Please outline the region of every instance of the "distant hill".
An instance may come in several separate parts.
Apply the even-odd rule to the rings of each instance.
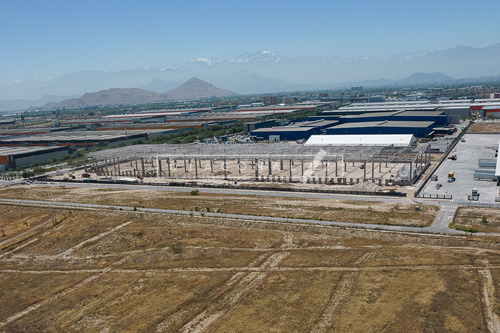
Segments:
[[[193,99],[213,97],[225,97],[229,96],[238,95],[234,92],[229,90],[221,89],[207,82],[201,80],[195,77],[193,77],[178,87],[162,95],[166,99]]]
[[[94,93],[86,93],[79,99],[88,105],[104,105],[127,104],[137,104],[150,102],[160,100],[160,94],[146,90],[137,88],[118,88],[114,89],[110,89],[101,91]]]
[[[233,91],[221,89],[211,84],[196,78],[191,78],[183,84],[172,90],[162,94],[139,88],[114,88],[91,93],[86,93],[79,98],[75,98],[69,99],[56,103],[51,102],[44,105],[42,109],[58,109],[65,108],[69,109],[103,105],[119,105],[128,104],[130,105],[165,101],[179,99],[195,99],[211,97],[222,97],[236,95]]]
[[[85,93],[82,97],[69,99],[58,103],[48,103],[43,106],[44,109],[49,109],[66,108],[70,109],[75,108],[80,108],[89,106],[106,105],[135,104],[148,103],[160,100],[160,94],[137,88],[112,88],[114,89],[109,89],[91,93]]]
[[[31,107],[43,105],[50,102],[55,102],[55,103],[72,98],[77,96],[65,96],[51,95],[47,95],[35,100],[26,100],[22,99],[18,100],[10,100],[0,101],[0,111],[16,111],[23,110],[27,109]]]
[[[408,77],[402,80],[398,80],[398,84],[406,86],[415,85],[421,85],[438,84],[447,83],[455,81],[455,79],[442,73],[438,72],[432,73],[414,73]]]
[[[169,91],[175,88],[178,84],[168,81],[162,80],[158,78],[154,79],[148,83],[139,88],[143,89],[158,93],[163,93],[167,91]]]

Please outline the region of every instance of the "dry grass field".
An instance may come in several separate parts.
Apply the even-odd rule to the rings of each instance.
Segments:
[[[495,233],[500,233],[500,210],[491,208],[477,207],[460,207],[457,211],[453,223],[458,226],[462,228],[472,228],[482,232]]]
[[[362,332],[496,332],[500,329],[500,244],[467,238],[435,237],[347,230],[329,227],[252,223],[208,217],[105,210],[58,210],[39,207],[0,205],[0,225],[7,231],[1,242],[17,236],[16,242],[5,242],[0,251],[0,331],[11,332]],[[57,223],[50,223],[26,233],[37,225],[58,216]],[[176,198],[187,207],[193,203]],[[28,227],[23,223],[29,218]]]
[[[479,123],[475,123],[470,126],[468,130],[468,132],[475,133],[500,133],[500,122],[483,122]]]
[[[0,195],[5,198],[10,198],[87,203],[106,205],[120,205],[124,206],[209,212],[216,212],[295,218],[315,219],[329,221],[377,224],[388,224],[412,226],[427,226],[431,224],[438,210],[438,206],[428,205],[420,205],[420,211],[415,211],[415,205],[403,202],[399,203],[366,201],[346,201],[330,199],[318,199],[256,196],[212,193],[200,191],[198,195],[192,195],[188,192],[176,192],[156,190],[105,189],[78,187],[69,187],[26,186],[1,190]]]

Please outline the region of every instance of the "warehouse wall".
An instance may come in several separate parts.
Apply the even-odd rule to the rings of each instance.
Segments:
[[[432,131],[432,127],[419,128],[403,127],[382,127],[376,126],[374,127],[366,127],[342,128],[337,128],[333,127],[326,130],[326,134],[338,135],[347,134],[352,135],[375,134],[412,134],[416,137],[425,137]]]
[[[43,163],[48,161],[56,157],[61,158],[69,154],[69,150],[59,151],[49,152],[20,157],[14,157],[13,162],[13,165],[11,165],[12,162],[9,162],[9,168],[13,168],[29,166],[33,165],[37,163]]]

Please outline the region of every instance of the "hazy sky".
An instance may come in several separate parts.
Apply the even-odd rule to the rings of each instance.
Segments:
[[[243,53],[267,50],[286,55],[355,56],[376,56],[424,50],[439,50],[461,45],[483,47],[500,43],[499,0],[412,0],[346,1],[326,0],[317,1],[271,0],[226,1],[198,0],[171,1],[165,0],[78,0],[0,0],[0,81],[57,76],[74,71],[130,69],[141,67],[158,67],[180,63],[200,57],[230,58]]]

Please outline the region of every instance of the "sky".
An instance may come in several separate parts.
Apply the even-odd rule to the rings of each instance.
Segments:
[[[0,0],[0,82],[60,76],[67,73],[90,70],[108,71],[149,67],[160,67],[182,63],[201,57],[228,59],[244,53],[251,53],[266,50],[285,55],[339,57],[380,56],[427,50],[441,50],[461,45],[484,47],[498,43],[500,1],[496,0],[407,0],[352,1],[322,0],[253,0],[249,1],[199,0],[143,0],[139,1],[119,0]]]

